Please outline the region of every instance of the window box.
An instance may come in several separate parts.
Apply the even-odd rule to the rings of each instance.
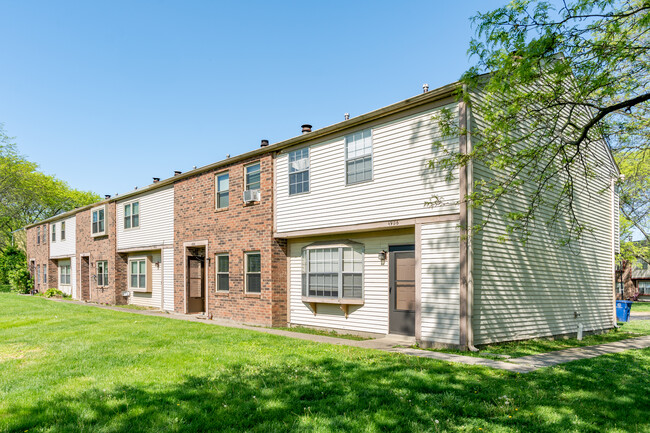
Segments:
[[[318,304],[329,304],[338,305],[344,313],[347,319],[349,312],[349,306],[361,306],[365,303],[363,299],[339,298],[326,298],[303,296],[301,301],[308,304],[312,310],[314,315],[317,315]]]

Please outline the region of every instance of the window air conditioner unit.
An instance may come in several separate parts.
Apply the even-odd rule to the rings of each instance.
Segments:
[[[260,190],[247,190],[243,192],[243,199],[244,203],[260,202]]]

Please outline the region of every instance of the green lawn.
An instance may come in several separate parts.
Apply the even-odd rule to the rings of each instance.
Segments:
[[[354,348],[314,343],[255,332],[51,301],[47,299],[0,294],[0,431],[23,432],[119,432],[272,431],[455,432],[650,432],[650,417],[646,416],[650,401],[650,349],[621,353],[540,370],[526,375]]]
[[[299,326],[295,326],[293,327],[274,327],[273,329],[302,333],[306,334],[317,335],[340,338],[359,341],[368,340],[373,338],[369,338],[351,334],[340,333],[336,331],[330,331],[322,330]]]
[[[650,302],[634,302],[632,306],[632,310],[630,311],[637,312],[646,312],[650,313]]]

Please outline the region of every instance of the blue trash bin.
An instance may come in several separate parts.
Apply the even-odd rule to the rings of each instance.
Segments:
[[[633,303],[632,301],[616,300],[616,311],[617,319],[622,322],[629,322],[630,316],[631,307]]]

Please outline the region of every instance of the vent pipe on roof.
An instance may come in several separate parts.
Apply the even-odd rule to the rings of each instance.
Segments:
[[[111,197],[111,195],[105,195],[105,199],[110,199]]]
[[[345,113],[344,115],[344,119],[347,120],[351,119],[350,118],[350,114],[349,113]]]
[[[302,126],[301,124],[302,130],[302,134],[304,134],[312,132],[312,125],[308,124],[303,124]]]
[[[269,140],[265,139],[263,139],[262,138],[260,147],[265,147],[269,145]]]
[[[178,176],[179,175],[183,173],[180,171],[174,171],[174,176]]]
[[[160,178],[154,177],[153,179],[153,183],[158,183],[160,180]]]
[[[423,93],[427,93],[429,90],[429,86],[426,82],[422,87],[423,87]]]

